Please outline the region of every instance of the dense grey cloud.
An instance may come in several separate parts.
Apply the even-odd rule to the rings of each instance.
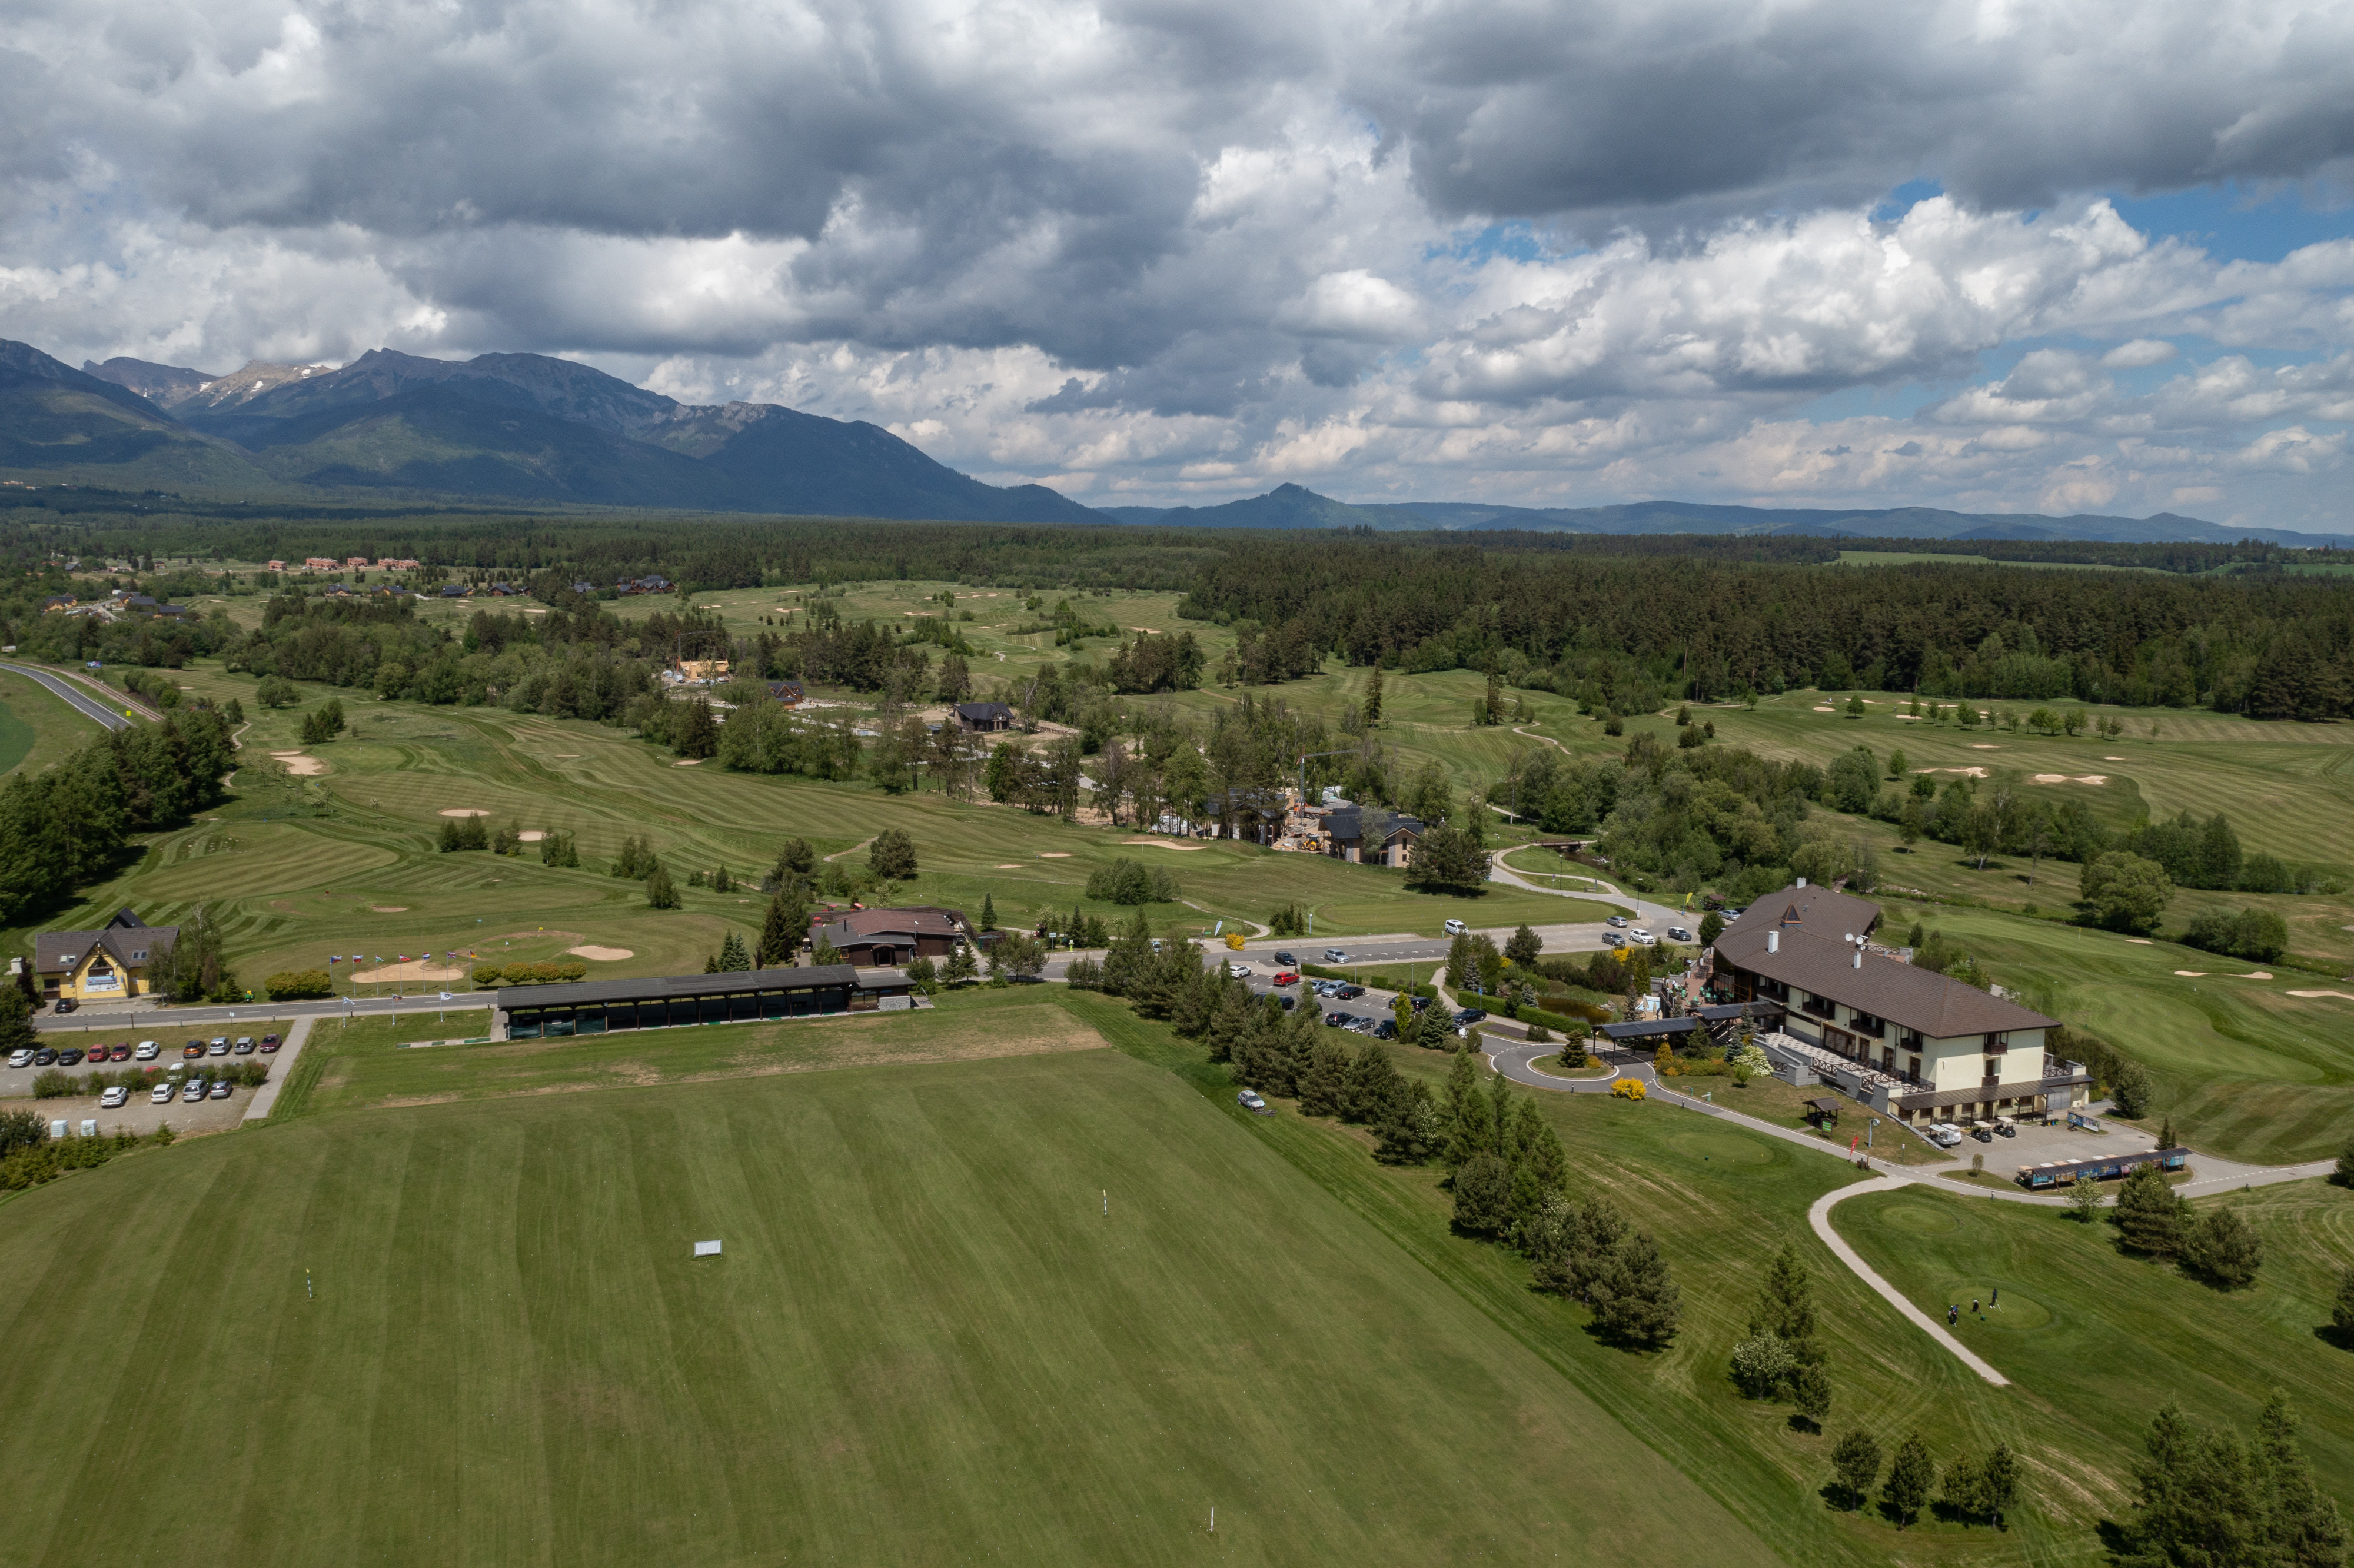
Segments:
[[[2310,524],[2342,447],[2344,354],[2354,347],[2354,247],[2343,241],[2252,263],[2135,231],[2094,194],[2281,180],[2327,200],[2354,167],[2353,5],[2155,3],[1797,4],[1146,4],[540,0],[218,0],[200,9],[124,0],[29,0],[0,47],[0,331],[72,357],[123,353],[223,371],[249,357],[345,359],[380,344],[433,355],[517,348],[575,355],[683,397],[758,397],[884,423],[984,478],[1043,480],[1090,499],[1216,499],[1291,478],[1338,493],[1584,502],[1644,494],[2137,506]],[[1910,400],[1861,416],[1821,402],[1878,389]],[[1883,211],[1891,189],[1917,179],[1949,194]]]

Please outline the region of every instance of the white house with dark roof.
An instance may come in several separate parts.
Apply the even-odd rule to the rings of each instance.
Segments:
[[[1727,927],[1705,959],[1707,991],[1723,1002],[1776,1002],[1784,1012],[1783,1032],[1854,1065],[1854,1076],[1889,1113],[1905,1120],[1950,1120],[2039,1112],[2068,1106],[2089,1080],[2075,1064],[2057,1061],[2046,1052],[2047,1034],[2059,1022],[2001,997],[1913,965],[1869,940],[1882,916],[1878,906],[1844,894],[1802,884],[1753,902],[1740,921]]]
[[[98,930],[44,932],[34,940],[34,971],[37,983],[45,1000],[69,998],[79,1001],[126,999],[154,991],[148,971],[154,954],[175,942],[178,927],[149,927],[127,906]]]

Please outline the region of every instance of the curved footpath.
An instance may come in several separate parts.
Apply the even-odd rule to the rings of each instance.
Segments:
[[[1832,1225],[1830,1210],[1850,1198],[1889,1192],[1919,1183],[1939,1192],[2048,1207],[2065,1206],[2066,1196],[2036,1194],[2000,1186],[1961,1184],[1876,1160],[1848,1160],[1842,1151],[1815,1137],[1699,1099],[1662,1084],[1652,1067],[1637,1062],[1622,1065],[1608,1078],[1569,1080],[1541,1073],[1531,1065],[1536,1056],[1558,1054],[1558,1045],[1504,1044],[1487,1054],[1496,1071],[1517,1084],[1553,1092],[1607,1093],[1620,1076],[1643,1080],[1648,1097],[1686,1110],[1730,1120],[1746,1128],[1853,1164],[1880,1181],[1857,1181],[1823,1194],[1808,1211],[1810,1227],[1840,1260],[1897,1310],[1991,1384],[2006,1387],[2009,1380],[1916,1306],[1867,1264]],[[2221,1171],[2183,1183],[2175,1190],[2187,1197],[2325,1176],[2335,1171],[2335,1160],[2325,1160],[2287,1166],[2248,1166],[2225,1163]]]

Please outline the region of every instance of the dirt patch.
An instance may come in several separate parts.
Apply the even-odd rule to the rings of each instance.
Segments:
[[[446,818],[488,817],[491,813],[487,810],[472,808],[451,808],[441,810],[439,814]]]
[[[422,959],[382,967],[353,974],[349,979],[360,983],[413,982],[440,984],[464,979],[468,972],[466,969],[432,964]]]
[[[2333,990],[2293,990],[2285,993],[2292,997],[2306,999],[2315,999],[2332,998],[2354,1001],[2354,993]]]
[[[1121,840],[1123,844],[1144,845],[1190,853],[1206,848],[1205,844],[1185,842],[1153,837],[1141,837]]]
[[[596,961],[616,961],[631,958],[635,955],[631,949],[594,945],[581,945],[564,949],[567,953]]]

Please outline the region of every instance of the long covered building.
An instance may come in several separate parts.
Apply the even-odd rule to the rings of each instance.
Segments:
[[[501,987],[494,1001],[508,1039],[525,1039],[699,1023],[818,1017],[913,1005],[914,987],[903,971],[831,965],[691,975]]]
[[[1779,1002],[1785,1012],[1781,1031],[1852,1065],[1857,1080],[1882,1092],[1888,1111],[1909,1122],[2033,1113],[2067,1107],[2089,1080],[2076,1064],[2060,1061],[2046,1050],[2047,1036],[2059,1022],[2010,1001],[1914,965],[1870,943],[1882,911],[1869,901],[1802,883],[1752,903],[1740,921],[1723,931],[1711,952],[1704,989],[1721,1002]]]

